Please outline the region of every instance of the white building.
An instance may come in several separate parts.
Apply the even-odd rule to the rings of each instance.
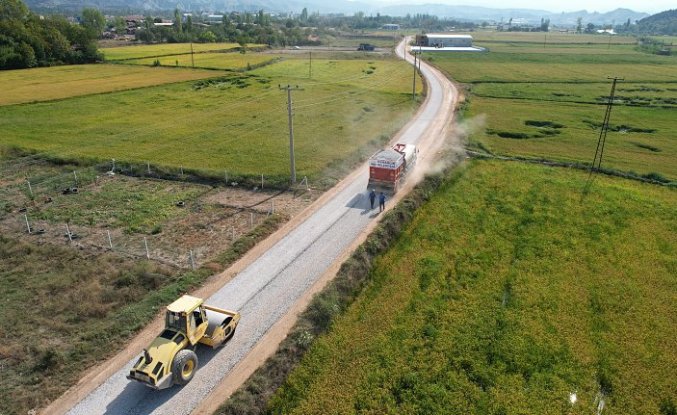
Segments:
[[[416,44],[412,48],[412,50],[423,52],[443,51],[454,52],[482,52],[486,49],[479,47],[474,47],[472,44],[472,35],[446,34],[425,34],[416,36]]]
[[[460,35],[456,34],[452,35],[448,34],[428,34],[422,36],[424,44],[421,46],[436,47],[440,48],[451,47],[472,47],[472,35]]]

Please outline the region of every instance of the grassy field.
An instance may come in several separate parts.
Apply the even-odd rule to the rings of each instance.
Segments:
[[[115,65],[74,65],[18,70],[0,71],[0,90],[4,91],[0,96],[0,106],[23,103],[29,103],[76,97],[84,95],[97,94],[200,79],[217,76],[213,71],[176,69],[134,67]]]
[[[312,79],[308,79],[308,60],[290,59],[243,74],[231,74],[203,81],[177,83],[150,88],[82,97],[54,102],[0,107],[0,128],[4,133],[3,144],[50,153],[58,157],[129,161],[215,172],[221,177],[224,170],[236,174],[288,178],[288,142],[286,92],[278,90],[278,84],[298,85],[304,89],[294,92],[296,163],[298,174],[317,178],[320,173],[350,157],[364,147],[378,147],[407,120],[417,106],[412,102],[409,89],[411,73],[407,64],[393,59],[347,60],[324,59],[319,55],[313,59]],[[43,139],[48,131],[51,140]],[[137,70],[132,66],[123,66],[129,70]]]
[[[234,70],[244,70],[249,69],[253,66],[274,62],[274,59],[264,54],[250,53],[245,54],[235,53],[202,53],[192,55],[188,54],[168,56],[157,58],[132,59],[124,62],[139,65],[155,65],[157,61],[163,66],[171,66],[190,67],[215,69]]]
[[[173,55],[190,54],[192,49],[192,53],[233,51],[241,47],[236,43],[193,43],[192,45],[189,43],[162,43],[164,44],[141,45],[102,48],[101,51],[107,61],[113,61],[153,57],[157,57]],[[246,45],[249,47],[262,46],[260,45]]]
[[[484,150],[506,155],[517,155],[588,164],[593,158],[611,84],[606,76],[617,76],[625,79],[617,85],[615,105],[611,117],[611,129],[607,137],[603,167],[673,180],[677,179],[677,143],[674,132],[677,127],[675,108],[677,101],[677,58],[640,53],[626,45],[580,44],[548,44],[545,48],[534,44],[543,34],[498,34],[485,37],[493,42],[503,39],[498,50],[480,54],[428,54],[424,57],[444,70],[451,78],[466,84],[470,105],[466,115],[474,118],[477,129],[471,136],[471,144]],[[554,40],[566,40],[567,35],[553,35]]]
[[[181,271],[149,261],[142,261],[104,252],[94,255],[65,245],[36,243],[27,238],[19,240],[0,235],[0,295],[4,303],[0,310],[0,332],[4,341],[0,347],[0,366],[2,373],[0,380],[0,413],[21,415],[43,408],[81,378],[85,370],[99,364],[126,344],[131,336],[146,325],[162,307],[204,282],[210,276],[232,263],[257,242],[272,233],[285,219],[275,214],[243,236],[206,266],[193,271]],[[143,200],[135,207],[143,211]]]
[[[562,33],[550,32],[547,35],[547,41],[552,43],[565,44],[596,44],[607,45],[611,39],[611,44],[620,44],[633,45],[637,43],[636,37],[628,36],[614,36],[590,34]],[[526,43],[542,43],[547,34],[540,32],[510,32],[482,31],[478,31],[466,33],[472,35],[475,42],[503,42]]]
[[[371,282],[359,298],[333,323],[331,333],[318,339],[282,389],[272,398],[267,412],[275,414],[373,413],[390,414],[527,414],[669,414],[675,411],[677,356],[674,332],[677,321],[674,309],[676,291],[677,195],[674,190],[618,179],[598,177],[585,199],[581,196],[587,177],[586,173],[517,163],[476,161],[447,179],[437,194],[433,195],[390,251],[374,263]]]
[[[370,44],[380,48],[394,48],[401,38],[397,33],[381,33],[377,35],[366,35],[362,36],[358,34],[350,36],[334,36],[326,35],[321,37],[322,46],[339,47],[349,47],[357,49],[360,43],[365,43]]]

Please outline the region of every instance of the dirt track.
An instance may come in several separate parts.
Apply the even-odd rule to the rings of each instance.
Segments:
[[[300,311],[304,309],[313,293],[321,289],[335,273],[339,265],[376,225],[378,214],[368,209],[366,195],[367,169],[362,166],[229,269],[217,276],[195,294],[209,298],[207,302],[216,306],[241,310],[243,317],[237,334],[226,347],[215,352],[202,349],[199,354],[201,368],[188,386],[156,392],[123,378],[135,357],[160,329],[162,319],[157,319],[118,355],[95,370],[46,409],[44,413],[97,414],[144,414],[148,413],[169,414],[210,413],[233,391],[275,350]],[[421,150],[417,172],[418,177],[433,164],[436,153],[448,142],[455,103],[455,87],[441,74],[424,64],[421,69],[428,82],[428,97],[418,113],[396,137],[394,141],[417,144]],[[409,180],[406,187],[386,204],[391,206],[404,195],[416,180]],[[404,43],[398,47],[398,54],[404,57]]]

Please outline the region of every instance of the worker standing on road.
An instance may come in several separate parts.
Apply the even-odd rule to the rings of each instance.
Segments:
[[[374,189],[372,189],[369,194],[369,198],[371,207],[371,209],[374,209],[374,206],[376,198],[376,193]]]
[[[385,207],[385,203],[386,199],[385,195],[382,191],[379,196],[379,204],[380,212],[384,211]]]

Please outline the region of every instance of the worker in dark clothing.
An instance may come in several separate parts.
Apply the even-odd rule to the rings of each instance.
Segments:
[[[369,198],[371,207],[371,209],[374,209],[374,205],[376,198],[376,193],[374,189],[372,189],[369,194]]]
[[[380,212],[384,211],[385,207],[385,203],[386,199],[385,195],[382,191],[379,196],[379,204]]]

